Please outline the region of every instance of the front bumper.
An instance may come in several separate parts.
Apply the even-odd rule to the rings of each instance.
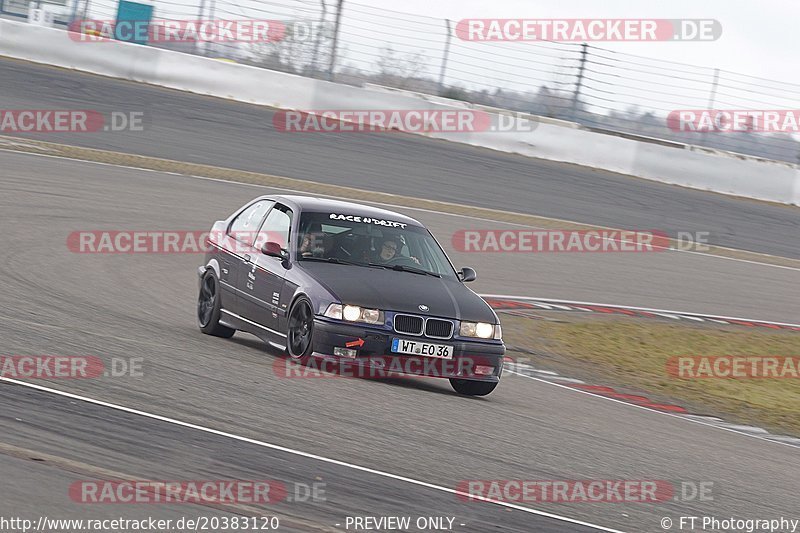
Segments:
[[[404,335],[384,329],[361,324],[349,324],[315,317],[313,354],[316,358],[349,367],[350,375],[361,377],[391,377],[396,374],[465,379],[490,382],[497,382],[502,374],[505,345],[499,341],[482,342],[457,339],[442,340]],[[391,353],[391,343],[394,338],[453,346],[453,359]],[[363,338],[363,345],[349,347],[358,351],[354,358],[334,356],[334,348],[346,348],[348,344]],[[486,372],[491,367],[491,373]]]

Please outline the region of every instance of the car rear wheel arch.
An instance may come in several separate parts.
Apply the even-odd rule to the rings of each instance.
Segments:
[[[230,338],[234,334],[236,330],[223,325],[220,322],[222,306],[222,298],[220,281],[213,269],[209,268],[203,275],[200,282],[200,293],[198,297],[197,312],[197,319],[198,325],[201,331],[206,334],[224,338]]]

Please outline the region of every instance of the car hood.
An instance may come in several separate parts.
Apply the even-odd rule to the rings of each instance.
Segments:
[[[369,308],[473,321],[496,323],[496,316],[488,304],[459,281],[436,277],[386,269],[312,262],[302,262],[302,267],[327,288],[340,302]],[[427,306],[429,310],[421,311],[419,305]]]

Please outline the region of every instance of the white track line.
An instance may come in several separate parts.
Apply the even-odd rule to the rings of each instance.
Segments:
[[[479,294],[483,298],[542,302],[549,303],[556,302],[579,306],[582,305],[632,310],[659,313],[682,315],[689,317],[693,317],[752,322],[793,327],[800,327],[800,324],[778,322],[763,320],[742,318],[699,313],[668,310],[650,308],[629,306],[616,304],[607,304],[577,301],[513,295]]]
[[[621,531],[612,529],[582,521],[518,505],[508,502],[494,500],[423,481],[322,456],[210,428],[127,407],[34,384],[4,377],[0,377],[0,381],[6,382],[120,411],[199,431],[224,437],[266,448],[272,449],[319,461],[360,471],[395,480],[455,495],[462,496],[507,508],[590,528],[609,533],[626,533]]]

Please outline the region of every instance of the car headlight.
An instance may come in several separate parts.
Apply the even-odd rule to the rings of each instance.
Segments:
[[[324,314],[325,317],[354,322],[362,322],[372,324],[382,324],[384,321],[383,314],[380,310],[363,308],[359,306],[352,305],[330,304]]]
[[[499,324],[497,326],[487,323],[462,322],[460,328],[460,336],[465,337],[472,337],[476,338],[489,339],[493,338],[497,339],[501,336]]]

